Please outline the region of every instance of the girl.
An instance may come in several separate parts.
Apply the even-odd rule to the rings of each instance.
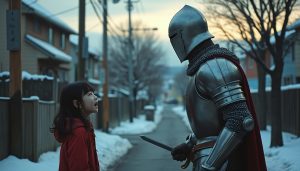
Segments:
[[[98,98],[93,94],[94,90],[88,83],[82,82],[76,82],[66,86],[61,92],[60,101],[60,106],[59,111],[53,122],[54,127],[50,129],[58,142],[62,143],[60,151],[60,156],[59,171],[100,171],[99,166],[98,159],[96,151],[95,142],[95,136],[93,128],[91,123],[88,119],[88,116],[92,113],[98,112]]]

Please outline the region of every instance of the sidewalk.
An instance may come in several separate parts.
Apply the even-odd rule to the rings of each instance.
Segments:
[[[130,151],[113,166],[107,169],[110,171],[159,171],[157,170],[166,171],[181,171],[180,165],[184,164],[173,160],[171,155],[169,151],[163,149],[155,146],[142,140],[138,135],[122,135],[122,137],[128,139],[134,147]],[[185,141],[186,136],[190,133],[186,126],[182,122],[180,117],[173,112],[171,106],[165,106],[162,112],[162,119],[156,130],[151,133],[145,134],[147,136],[165,144],[169,145],[173,147]],[[192,170],[192,164],[185,170],[188,171]]]

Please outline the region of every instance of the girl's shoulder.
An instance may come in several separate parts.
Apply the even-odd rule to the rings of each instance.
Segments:
[[[80,119],[74,118],[73,120],[72,129],[72,133],[76,135],[83,135],[87,134],[87,132],[86,128],[84,124]]]

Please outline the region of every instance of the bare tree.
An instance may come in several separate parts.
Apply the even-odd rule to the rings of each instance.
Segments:
[[[162,64],[164,60],[164,53],[158,39],[153,32],[145,31],[134,31],[132,41],[133,51],[132,55],[133,63],[133,91],[134,101],[136,102],[137,95],[139,91],[145,90],[152,99],[158,97],[158,93],[162,91],[158,88],[162,85],[162,76],[163,78],[162,69],[163,69]],[[122,35],[118,35],[113,37],[112,44],[110,48],[110,57],[109,61],[110,67],[110,85],[118,87],[122,87],[126,88],[129,87],[128,72],[128,47],[129,45],[127,36],[124,34]],[[140,23],[135,23],[133,28],[144,28],[144,26]]]
[[[265,77],[266,73],[270,75],[272,80],[271,103],[271,112],[272,116],[271,122],[272,126],[271,139],[271,146],[282,146],[283,144],[282,138],[281,115],[281,81],[284,62],[283,63],[284,51],[284,43],[287,25],[291,14],[296,4],[297,0],[210,0],[208,1],[212,8],[207,12],[219,17],[213,19],[218,22],[216,25],[225,35],[230,41],[236,44],[246,52],[251,58],[255,60],[258,65],[259,81],[259,90],[265,98]],[[266,50],[268,50],[272,56],[274,63],[274,67],[269,68],[266,64],[264,58]],[[250,49],[247,49],[240,43],[240,39],[244,40]],[[271,37],[273,36],[275,44],[271,42]],[[265,100],[262,102],[266,104]]]
[[[182,69],[181,71],[177,73],[174,77],[174,81],[175,83],[174,85],[179,92],[182,98],[182,104],[184,109],[185,109],[186,103],[186,89],[188,82],[188,75],[187,77],[185,69]]]

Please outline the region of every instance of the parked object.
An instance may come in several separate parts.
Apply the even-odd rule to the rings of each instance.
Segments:
[[[149,121],[154,121],[154,119],[155,107],[152,105],[146,105],[144,108],[145,113],[146,117],[146,120]]]

